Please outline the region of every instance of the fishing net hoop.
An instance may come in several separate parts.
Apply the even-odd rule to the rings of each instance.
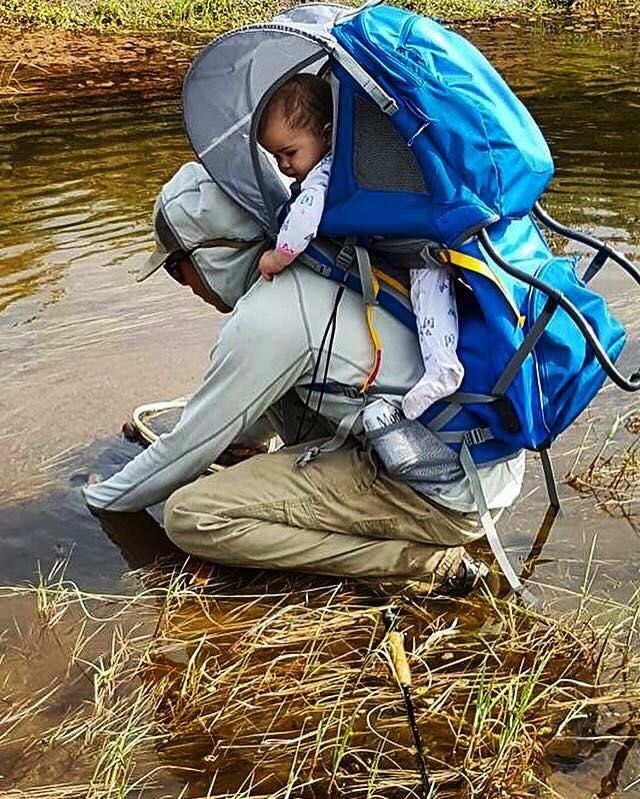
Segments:
[[[139,405],[132,412],[130,422],[140,440],[150,446],[160,437],[150,425],[150,422],[155,418],[170,411],[182,410],[188,401],[188,397],[181,397],[173,400],[152,402]],[[275,452],[284,445],[279,437],[275,436],[268,441],[267,453]],[[225,466],[213,463],[206,469],[205,473],[209,474],[224,470]]]

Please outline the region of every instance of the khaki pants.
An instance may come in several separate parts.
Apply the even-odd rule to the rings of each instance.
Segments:
[[[320,574],[359,577],[409,578],[439,582],[456,572],[466,544],[482,535],[475,515],[461,514],[430,503],[405,484],[392,480],[369,452],[355,444],[322,456],[301,470],[293,465],[304,446],[289,447],[272,454],[260,455],[176,490],[165,505],[165,526],[168,535],[179,548],[199,558],[225,565],[310,572]]]

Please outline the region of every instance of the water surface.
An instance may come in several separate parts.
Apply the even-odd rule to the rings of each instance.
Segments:
[[[131,272],[150,248],[149,218],[153,200],[162,182],[191,155],[183,134],[177,100],[128,103],[124,100],[88,105],[72,98],[66,106],[6,106],[0,109],[0,348],[2,371],[0,454],[2,504],[0,582],[32,579],[39,560],[45,572],[56,559],[70,554],[69,575],[87,587],[113,588],[127,567],[141,564],[150,549],[131,536],[123,553],[86,511],[71,476],[76,472],[113,471],[137,450],[118,435],[120,425],[135,404],[189,394],[198,384],[222,318],[176,286],[162,273],[141,286],[133,282]],[[543,203],[558,220],[605,238],[640,263],[640,62],[637,36],[604,37],[541,29],[534,25],[494,31],[479,25],[470,34],[524,99],[549,140],[558,172]],[[640,537],[625,521],[611,518],[565,486],[561,490],[565,509],[538,561],[535,577],[544,583],[578,591],[585,578],[585,560],[594,542],[594,587],[623,599],[640,576]],[[557,446],[556,468],[560,478],[574,459],[575,448],[593,423],[592,444],[617,414],[633,408],[637,400],[609,386]],[[501,525],[514,557],[526,558],[546,502],[534,457],[523,498]],[[629,370],[637,365],[638,290],[611,265],[596,281],[629,331],[630,345],[621,363]],[[558,775],[558,786],[575,785],[576,796],[592,796],[614,752],[604,752],[593,771],[584,768]],[[621,786],[631,783],[638,764],[631,757],[620,778]],[[624,796],[640,796],[634,787]]]

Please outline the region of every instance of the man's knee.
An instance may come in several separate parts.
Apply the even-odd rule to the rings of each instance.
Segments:
[[[194,490],[194,484],[178,489],[170,496],[165,505],[164,516],[165,531],[168,537],[179,549],[188,554],[202,559],[232,566],[246,565],[244,531],[247,522],[244,518],[231,516],[226,513],[228,506],[223,499],[216,499],[217,492],[211,492],[211,485],[207,486],[208,490],[202,491],[202,481],[198,481],[198,488]]]
[[[223,521],[220,507],[221,503],[216,501],[215,493],[202,491],[201,480],[182,487],[173,492],[165,503],[164,514],[164,524],[167,535],[180,549],[185,549],[185,539],[206,527],[206,531],[211,534],[215,532],[218,526],[217,519],[222,525]],[[199,491],[195,488],[197,484]]]
[[[225,528],[229,521],[225,513],[228,506],[224,499],[225,492],[217,475],[211,475],[184,486],[174,491],[166,501],[164,511],[164,525],[167,536],[181,549],[188,551],[193,547],[194,534],[207,533],[209,538],[215,536],[216,532]]]
[[[164,509],[164,527],[167,535],[176,545],[180,546],[179,539],[186,528],[185,522],[188,517],[192,516],[192,512],[189,509],[187,485],[173,492],[167,500]]]

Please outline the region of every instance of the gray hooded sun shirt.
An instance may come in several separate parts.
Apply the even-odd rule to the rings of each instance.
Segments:
[[[210,365],[199,388],[189,400],[176,426],[109,479],[83,489],[87,503],[97,510],[136,511],[165,500],[175,490],[199,477],[234,440],[238,440],[292,389],[304,402],[324,333],[335,303],[338,286],[296,261],[269,283],[258,278],[257,263],[264,246],[264,235],[258,223],[217,187],[200,164],[188,163],[164,187],[156,203],[184,251],[205,240],[226,239],[246,243],[242,249],[221,246],[196,250],[190,259],[207,287],[233,309],[212,351]],[[382,397],[400,406],[401,397],[422,377],[422,363],[417,337],[382,308],[376,308],[376,326],[384,348],[380,372],[369,394],[372,399]],[[335,339],[328,369],[328,381],[359,388],[371,367],[372,349],[360,295],[346,290],[338,308]],[[493,509],[509,506],[520,492],[524,473],[524,454],[509,461],[478,469],[489,507]],[[434,488],[430,498],[445,506],[465,513],[476,509],[466,476],[455,483]],[[328,393],[324,396],[320,416],[333,427],[362,404],[360,398]],[[155,256],[166,254],[158,241]],[[355,435],[362,434],[361,424],[356,422]],[[324,357],[317,374],[324,374]]]

